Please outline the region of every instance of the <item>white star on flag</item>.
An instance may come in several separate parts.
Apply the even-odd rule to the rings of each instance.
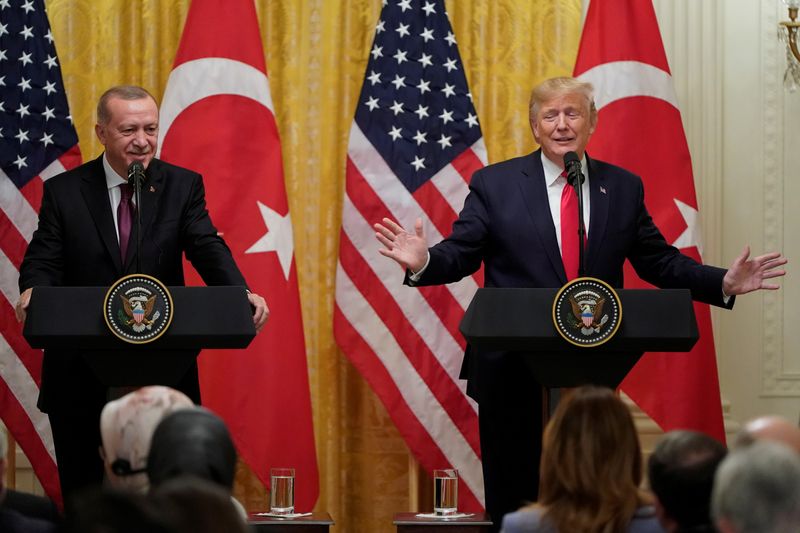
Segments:
[[[260,202],[257,203],[267,231],[258,241],[245,251],[246,254],[268,252],[272,251],[276,252],[285,278],[288,280],[293,254],[293,233],[290,212],[283,216]]]
[[[700,233],[700,223],[698,210],[684,203],[677,199],[673,199],[687,225],[686,229],[680,235],[672,244],[679,249],[689,248],[693,246],[697,248],[702,257],[702,241]]]

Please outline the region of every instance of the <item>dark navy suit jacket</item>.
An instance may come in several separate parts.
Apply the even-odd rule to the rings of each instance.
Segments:
[[[453,227],[451,235],[430,249],[430,262],[419,280],[413,285],[430,285],[454,282],[477,271],[483,262],[486,287],[505,287],[556,288],[567,282],[553,223],[539,150],[531,154],[484,167],[473,175],[464,207]],[[726,269],[701,265],[669,245],[653,222],[645,206],[643,184],[639,177],[619,167],[591,158],[587,155],[590,189],[590,216],[586,254],[586,275],[601,279],[616,287],[623,287],[623,263],[628,258],[641,279],[662,288],[689,288],[694,300],[724,307],[732,307],[733,297],[726,305],[723,301],[722,284]],[[469,349],[462,368],[462,377],[469,379],[469,394],[477,399],[477,371]]]

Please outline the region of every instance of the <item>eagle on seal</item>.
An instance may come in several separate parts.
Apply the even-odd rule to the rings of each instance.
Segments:
[[[575,300],[574,296],[570,295],[569,300],[574,315],[579,322],[575,327],[595,328],[599,328],[602,324],[598,321],[602,314],[603,307],[605,302],[605,298],[598,299],[593,308],[589,303],[581,304]]]
[[[148,319],[152,315],[156,300],[156,296],[152,296],[143,302],[142,299],[136,298],[128,299],[122,296],[123,308],[126,315],[131,318],[126,323],[127,327],[133,324],[141,324],[150,325],[153,321]]]

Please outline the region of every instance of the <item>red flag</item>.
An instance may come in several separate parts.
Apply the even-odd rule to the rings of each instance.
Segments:
[[[0,244],[0,339],[0,417],[25,453],[46,493],[57,502],[61,499],[53,441],[48,419],[36,406],[41,378],[42,352],[30,348],[22,336],[22,328],[14,316],[14,306],[19,298],[18,271],[28,244],[37,225],[37,215],[41,201],[43,181],[80,164],[81,156],[65,93],[58,59],[43,0],[35,0],[24,5],[4,6],[0,11],[0,49],[7,53],[0,78],[0,101],[5,107],[0,116]]]
[[[574,72],[577,77],[594,84],[600,122],[586,150],[591,156],[623,167],[641,176],[644,182],[647,208],[666,239],[688,256],[701,262],[700,228],[691,162],[677,101],[653,6],[649,0],[605,0],[590,3]],[[622,384],[622,389],[666,431],[681,428],[703,431],[725,442],[712,327],[708,305],[694,303],[701,338],[690,353],[646,353]],[[626,287],[643,287],[648,286],[626,265]]]
[[[464,202],[472,173],[486,164],[485,147],[455,39],[442,0],[384,4],[378,24],[350,134],[336,292],[334,327],[337,343],[377,393],[415,457],[428,472],[437,468],[457,468],[460,476],[459,510],[482,510],[484,503],[476,404],[466,396],[464,381],[458,378],[465,344],[457,326],[482,279],[482,274],[466,278],[455,284],[417,289],[402,286],[403,272],[394,262],[379,255],[372,223],[388,216],[411,228],[416,217],[422,217],[431,243],[448,234]]]
[[[296,510],[312,511],[319,491],[306,358],[293,245],[293,237],[284,182],[280,143],[270,93],[256,11],[252,0],[193,0],[162,104],[160,120],[161,154],[165,160],[203,173],[209,211],[217,228],[227,242],[252,291],[266,297],[271,313],[268,323],[246,351],[209,351],[200,358],[202,402],[225,418],[241,456],[267,487],[270,467],[292,467],[296,469]],[[190,279],[199,282],[199,277],[192,271]]]

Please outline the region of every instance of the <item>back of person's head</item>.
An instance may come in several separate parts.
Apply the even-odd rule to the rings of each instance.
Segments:
[[[152,435],[157,425],[165,415],[179,409],[191,408],[193,404],[185,394],[170,388],[161,386],[151,386],[141,388],[107,404],[102,411],[100,421],[103,454],[107,477],[110,485],[117,488],[125,488],[144,492],[149,488],[145,469]]]
[[[160,509],[156,506],[144,495],[136,492],[111,488],[90,488],[73,495],[67,519],[66,528],[67,533],[177,533]]]
[[[712,513],[719,532],[730,533],[795,533],[800,531],[800,456],[785,445],[773,442],[763,441],[731,452],[721,463],[716,473],[712,498]]]
[[[634,423],[629,410],[613,390],[594,386],[584,386],[576,389],[560,402],[544,433],[541,464],[539,503],[544,507],[546,515],[558,531],[598,531],[605,527],[610,531],[623,531],[645,497],[638,489],[642,479],[641,450]]]
[[[762,440],[772,441],[781,443],[795,450],[795,452],[800,453],[800,427],[779,416],[771,415],[767,415],[748,421],[734,439],[733,447],[737,448],[750,445],[757,441]]]
[[[648,462],[648,474],[651,488],[658,501],[662,524],[674,526],[676,530],[700,530],[704,528],[711,528],[710,501],[716,469],[727,453],[727,449],[718,441],[702,433],[692,431],[678,430],[669,432],[658,442]]]
[[[147,465],[147,471],[151,486],[155,487],[173,478],[189,475],[215,483],[230,492],[234,481],[237,454],[227,427],[219,417],[204,408],[196,407],[175,412],[167,416],[160,422],[153,435]]]
[[[184,476],[168,480],[151,490],[151,499],[162,511],[178,533],[243,533],[247,531],[247,525],[236,508],[228,491],[218,485],[206,480],[189,476]]]

